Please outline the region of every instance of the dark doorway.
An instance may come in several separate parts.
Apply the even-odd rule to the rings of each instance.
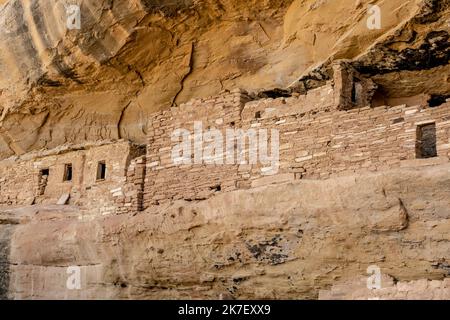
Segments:
[[[416,158],[423,159],[437,157],[436,126],[435,122],[427,124],[421,125],[417,127],[416,148]]]
[[[106,176],[106,165],[105,161],[101,161],[98,163],[97,174],[97,181],[101,180],[105,180]]]
[[[64,176],[63,181],[72,181],[73,175],[72,164],[67,164],[65,165]]]
[[[354,105],[357,101],[356,83],[354,83],[352,87],[351,98],[353,104],[354,102]]]
[[[46,169],[42,169],[40,170],[39,179],[39,195],[43,195],[45,194],[45,190],[48,182],[49,173],[49,169],[47,167]]]
[[[362,106],[362,99],[363,87],[361,82],[357,79],[355,79],[352,87],[351,98],[352,103],[355,105]]]

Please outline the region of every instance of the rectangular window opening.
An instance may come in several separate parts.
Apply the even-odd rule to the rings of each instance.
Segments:
[[[73,175],[72,164],[66,164],[65,167],[64,173],[64,177],[63,181],[72,181]]]
[[[45,169],[41,169],[40,174],[41,177],[47,176],[48,178],[49,174],[49,169],[47,168]]]
[[[101,161],[98,163],[97,172],[97,181],[101,180],[105,180],[106,176],[106,163],[105,161]]]
[[[437,157],[437,148],[436,127],[436,123],[429,123],[427,124],[421,125],[417,127],[416,142],[416,158],[421,159],[425,159],[430,158]]]

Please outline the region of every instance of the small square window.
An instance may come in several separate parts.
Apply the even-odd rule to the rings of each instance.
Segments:
[[[96,176],[97,181],[101,180],[105,180],[106,176],[106,163],[105,161],[101,161],[98,163],[97,172],[97,178]]]
[[[65,165],[64,176],[63,181],[72,181],[73,175],[72,168],[72,164],[67,164]]]
[[[41,177],[46,176],[48,177],[49,175],[49,170],[48,168],[46,169],[41,169],[40,173]]]

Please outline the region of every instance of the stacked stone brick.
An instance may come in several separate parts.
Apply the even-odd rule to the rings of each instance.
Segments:
[[[37,192],[37,185],[39,172],[36,172],[31,163],[26,161],[22,161],[16,158],[5,160],[0,162],[0,205],[13,205],[22,204],[31,205],[34,201],[34,196]]]
[[[27,154],[17,159],[11,159],[0,162],[0,205],[56,204],[60,198],[66,194],[70,196],[68,203],[77,205],[91,214],[116,214],[134,212],[142,209],[143,187],[145,172],[145,148],[130,143],[126,141],[116,141],[65,147],[47,151]],[[104,162],[106,166],[106,179],[98,179],[97,172],[99,162]],[[72,178],[69,182],[64,180],[64,173],[67,163],[72,166]]]
[[[140,156],[139,158],[132,159],[127,171],[126,176],[126,182],[122,190],[114,190],[113,195],[116,207],[116,213],[119,214],[142,211],[143,209],[143,198],[144,184],[146,165],[146,156]]]
[[[449,160],[450,140],[450,102],[436,108],[423,107],[417,106],[413,107],[401,106],[372,108],[368,107],[346,111],[317,112],[300,113],[294,109],[288,107],[272,108],[267,106],[278,103],[271,101],[250,102],[244,109],[243,116],[244,128],[256,127],[273,128],[278,129],[280,133],[280,157],[281,161],[280,174],[294,173],[293,178],[322,179],[357,172],[386,170],[396,167],[445,162]],[[417,129],[419,125],[436,122],[437,149],[439,157],[431,160],[416,160],[416,151]],[[253,168],[250,172],[252,179],[258,179],[258,171]],[[251,115],[256,111],[260,111],[261,119],[251,119]]]
[[[221,192],[258,187],[264,185],[299,179],[323,179],[360,172],[374,172],[400,167],[437,164],[449,161],[450,141],[450,102],[436,108],[425,106],[366,107],[342,111],[335,103],[335,93],[331,84],[320,88],[310,91],[307,95],[285,98],[250,101],[246,92],[236,92],[212,98],[192,101],[180,107],[156,114],[151,120],[153,127],[150,133],[147,154],[147,171],[145,191],[145,206],[181,199],[188,200],[204,199],[209,197],[220,189]],[[278,173],[272,176],[265,175],[260,164],[252,165],[174,165],[170,155],[175,143],[170,140],[171,134],[177,128],[192,129],[193,121],[201,121],[205,130],[212,127],[223,131],[226,127],[240,128],[244,130],[261,128],[278,130],[280,139],[280,167]],[[436,123],[438,157],[430,159],[416,159],[417,126],[432,122]]]
[[[172,148],[175,143],[170,139],[175,129],[186,129],[193,133],[195,120],[201,122],[204,130],[215,128],[224,133],[227,128],[239,127],[242,108],[249,99],[247,95],[238,90],[215,97],[193,100],[176,108],[155,114],[149,122],[152,127],[149,132],[149,137],[147,151],[147,169],[144,201],[146,206],[179,199],[192,200],[204,199],[219,191],[224,192],[236,190],[237,171],[234,165],[219,165],[215,166],[198,164],[184,165],[175,165],[172,158]]]
[[[217,96],[194,100],[175,108],[155,113],[148,120],[148,143],[146,148],[122,141],[72,147],[67,150],[53,150],[6,160],[0,162],[0,205],[44,203],[55,203],[62,193],[70,193],[70,202],[100,214],[122,214],[144,210],[149,206],[181,200],[190,201],[207,199],[217,193],[252,188],[299,179],[322,179],[355,173],[373,172],[408,166],[432,165],[450,161],[450,102],[434,108],[419,106],[370,107],[366,105],[372,96],[375,87],[373,83],[357,74],[335,67],[335,79],[303,95],[295,94],[288,98],[253,100],[246,92],[239,90],[224,92]],[[179,164],[174,162],[173,149],[181,141],[173,141],[173,133],[178,129],[185,129],[193,136],[195,122],[201,123],[203,132],[216,128],[225,138],[227,129],[255,130],[266,129],[270,135],[272,128],[279,133],[279,145],[280,163],[276,174],[268,175],[263,164],[259,163],[208,164],[203,162]],[[436,130],[437,157],[426,159],[417,159],[418,127],[434,122]],[[97,161],[107,161],[108,177],[105,181],[96,181]],[[62,181],[64,166],[72,162],[74,170],[73,182]],[[47,180],[43,178],[43,170],[51,170]],[[248,154],[248,148],[243,152]]]

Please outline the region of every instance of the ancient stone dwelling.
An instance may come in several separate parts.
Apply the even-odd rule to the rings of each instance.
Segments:
[[[37,204],[74,204],[101,214],[118,213],[140,210],[142,206],[142,190],[145,166],[145,148],[138,146],[126,141],[115,141],[67,147],[24,155],[18,159],[10,159],[2,162],[1,170],[0,203],[7,205],[24,204],[28,205]]]
[[[126,141],[102,142],[77,146],[70,146],[27,154],[0,162],[0,205],[73,204],[81,207],[91,214],[116,214],[141,211],[151,206],[176,200],[204,200],[217,193],[249,188],[301,179],[324,179],[356,172],[379,171],[397,167],[432,165],[448,162],[450,154],[450,101],[433,108],[427,105],[370,106],[376,87],[370,79],[364,79],[354,71],[336,64],[334,68],[334,79],[326,84],[303,95],[297,94],[287,97],[254,100],[245,92],[237,90],[212,97],[190,101],[180,107],[156,113],[149,120],[151,127],[146,148]],[[213,127],[223,131],[230,127],[245,129],[255,128],[278,129],[280,139],[280,168],[276,175],[266,175],[260,165],[174,165],[170,154],[174,144],[170,134],[177,128],[192,129],[194,121],[201,121],[205,129]]]

